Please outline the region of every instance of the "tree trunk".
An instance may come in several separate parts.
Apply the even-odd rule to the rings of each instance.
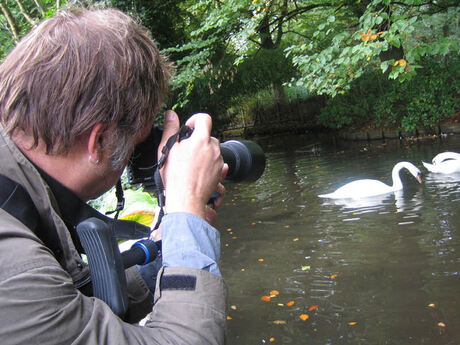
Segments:
[[[287,103],[287,97],[282,84],[280,83],[272,83],[272,90],[274,99],[276,103],[284,104]]]

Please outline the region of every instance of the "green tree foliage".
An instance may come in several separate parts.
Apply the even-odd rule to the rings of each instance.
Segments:
[[[294,62],[301,71],[303,76],[295,82],[305,85],[319,93],[324,93],[334,96],[338,93],[342,93],[350,87],[352,81],[368,71],[379,69],[391,79],[403,81],[411,79],[416,74],[416,70],[422,68],[421,59],[426,56],[436,56],[440,57],[459,50],[459,6],[457,1],[434,1],[406,0],[400,1],[380,0],[348,4],[343,2],[343,10],[329,16],[318,25],[311,40],[300,45],[296,44],[287,49],[288,53],[294,54]]]
[[[304,94],[322,94],[333,96],[344,94],[354,85],[354,81],[369,73],[402,82],[409,81],[424,68],[423,62],[430,57],[440,59],[459,52],[460,38],[460,5],[456,0],[201,0],[105,0],[101,2],[138,16],[152,32],[161,49],[177,63],[170,106],[174,104],[184,117],[195,111],[208,111],[223,125],[230,120],[222,116],[237,100],[269,90],[275,102],[282,103],[287,100],[285,92],[286,86],[304,90]],[[59,5],[59,0],[0,0],[0,8],[3,14],[0,18],[0,53],[3,57],[19,38],[39,20],[52,14]]]
[[[35,25],[40,21],[45,18],[52,16],[61,5],[63,1],[57,0],[0,0],[0,9],[1,13],[0,18],[0,60],[3,59],[14,46],[22,36],[23,36]]]
[[[178,93],[180,106],[192,100],[201,99],[201,105],[211,98],[219,98],[215,88],[205,86],[216,82],[222,90],[233,91],[226,99],[231,99],[235,93],[247,94],[253,87],[272,87],[275,98],[283,99],[281,84],[286,84],[307,89],[312,93],[334,96],[345,93],[356,79],[368,72],[377,70],[388,78],[403,81],[410,80],[423,67],[421,63],[424,57],[434,56],[438,58],[458,52],[460,40],[458,21],[460,8],[457,0],[397,0],[295,0],[204,0],[197,2],[183,1],[180,5],[190,25],[183,32],[188,36],[186,44],[179,43],[166,50],[177,57],[178,71],[174,86]],[[211,74],[220,69],[237,74],[242,78],[230,78],[227,73]],[[264,81],[252,76],[261,69]]]
[[[441,122],[456,113],[460,107],[460,71],[458,67],[460,63],[460,55],[452,55],[441,60],[430,57],[425,57],[423,63],[424,68],[420,70],[412,79],[404,83],[387,78],[377,70],[365,74],[353,81],[348,92],[330,99],[322,110],[319,119],[324,126],[334,128],[341,128],[347,126],[354,126],[361,129],[364,125],[402,129],[408,131],[420,130],[426,127],[435,127]]]

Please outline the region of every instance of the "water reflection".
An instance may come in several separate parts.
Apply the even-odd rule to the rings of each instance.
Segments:
[[[226,203],[219,212],[222,248],[221,268],[229,289],[229,344],[248,345],[268,343],[273,338],[275,344],[454,344],[460,337],[460,298],[458,294],[460,258],[460,176],[442,176],[425,172],[424,182],[421,186],[408,174],[401,174],[405,187],[403,191],[363,200],[329,200],[316,197],[321,191],[332,189],[334,182],[370,176],[385,181],[391,180],[390,169],[396,161],[405,160],[418,164],[439,152],[459,147],[460,140],[451,137],[444,141],[406,143],[397,141],[385,143],[337,143],[302,137],[297,138],[277,138],[262,144],[267,154],[267,170],[259,181],[250,185],[229,185]],[[263,302],[260,298],[274,288],[281,293],[269,302]],[[299,319],[300,314],[310,315],[306,322]],[[448,327],[439,327],[438,322],[444,322]]]

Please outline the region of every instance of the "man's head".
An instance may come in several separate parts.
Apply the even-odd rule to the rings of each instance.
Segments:
[[[117,10],[111,9],[89,10],[78,9],[62,12],[40,24],[21,40],[0,66],[0,118],[10,136],[21,133],[30,139],[30,149],[42,146],[48,155],[66,155],[79,140],[88,136],[97,123],[105,140],[103,144],[104,148],[111,148],[110,161],[114,170],[122,168],[139,134],[147,129],[165,98],[172,69],[171,64],[161,55],[145,29],[130,17]]]

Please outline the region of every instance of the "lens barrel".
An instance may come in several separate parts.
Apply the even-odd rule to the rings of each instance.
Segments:
[[[259,145],[254,142],[246,140],[229,140],[219,145],[224,162],[228,164],[229,168],[226,178],[226,180],[234,182],[252,182],[260,178],[264,171],[265,167],[265,154]]]

